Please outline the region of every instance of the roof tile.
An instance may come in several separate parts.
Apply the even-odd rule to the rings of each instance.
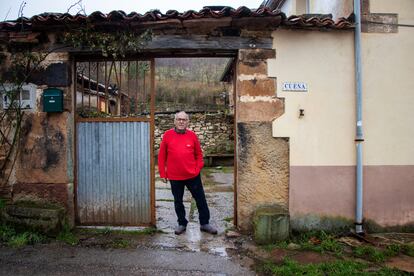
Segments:
[[[88,16],[79,14],[73,15],[66,13],[62,14],[58,13],[45,13],[33,16],[29,19],[24,17],[11,21],[0,22],[0,31],[17,31],[21,29],[28,30],[36,26],[52,25],[60,26],[68,23],[83,24],[87,22],[105,22],[114,23],[145,22],[164,21],[169,19],[188,20],[195,20],[205,18],[223,18],[228,17],[232,18],[261,17],[281,17],[282,21],[276,28],[280,26],[296,28],[315,28],[338,29],[349,29],[355,27],[350,18],[341,18],[336,22],[328,17],[324,16],[294,15],[287,18],[285,14],[279,10],[272,11],[268,8],[250,9],[243,6],[236,9],[229,7],[225,7],[220,10],[216,10],[208,7],[205,7],[199,11],[189,10],[185,12],[181,13],[175,10],[169,10],[164,14],[157,10],[152,10],[142,15],[138,13],[134,12],[127,14],[123,11],[113,11],[107,14],[97,11],[92,13]]]

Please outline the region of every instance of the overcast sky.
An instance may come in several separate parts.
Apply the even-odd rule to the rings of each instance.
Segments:
[[[212,5],[229,6],[236,8],[241,6],[245,6],[249,8],[258,8],[263,0],[144,0],[110,0],[82,0],[82,6],[84,6],[86,13],[89,14],[95,11],[99,11],[107,13],[113,10],[122,10],[128,13],[134,11],[142,14],[153,9],[158,9],[164,13],[171,9],[181,12],[189,10],[200,10],[204,6]],[[22,2],[26,3],[23,10],[23,16],[28,17],[46,12],[54,12],[65,13],[71,5],[76,3],[79,0],[27,0],[23,1],[15,0],[0,0],[0,21],[7,20],[12,20],[17,18],[19,14],[19,8]],[[71,15],[79,12],[79,5],[70,10]]]

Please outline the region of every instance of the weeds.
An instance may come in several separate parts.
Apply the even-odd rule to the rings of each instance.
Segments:
[[[189,214],[189,218],[192,219],[194,218],[194,214],[196,207],[196,203],[194,199],[193,200],[192,198],[191,203]]]
[[[414,257],[414,245],[410,245],[404,244],[406,245],[402,245],[402,250],[403,254],[413,257]]]
[[[313,264],[305,264],[303,265],[296,262],[287,258],[286,257],[281,265],[276,265],[272,263],[266,263],[263,267],[265,273],[270,273],[273,275],[351,275],[360,274],[361,270],[367,268],[367,265],[358,262],[346,261],[337,261],[329,263]]]
[[[0,210],[4,209],[6,205],[6,200],[2,198],[0,198]]]
[[[414,257],[414,247],[413,245],[405,244],[390,244],[392,245],[388,245],[385,250],[385,255],[388,257],[392,257],[396,256],[400,254],[404,254],[409,256]]]
[[[288,247],[289,242],[287,241],[283,241],[273,244],[263,245],[262,248],[267,251],[270,252],[274,250],[275,249],[280,249],[278,248],[285,249]]]
[[[301,249],[313,251],[323,253],[327,252],[331,252],[338,256],[342,256],[344,250],[343,245],[338,242],[335,238],[335,236],[331,234],[327,234],[326,232],[322,231],[309,231],[311,232],[304,233],[292,239],[292,241],[300,245]]]
[[[66,243],[73,246],[73,245],[77,245],[79,243],[79,239],[76,236],[71,230],[69,226],[70,225],[65,224],[63,227],[62,231],[59,234],[56,239]]]
[[[46,241],[47,238],[45,236],[38,233],[29,231],[25,231],[20,233],[16,231],[13,227],[4,224],[0,224],[0,242],[3,242],[12,247],[21,247],[27,245],[32,245]]]
[[[130,235],[152,235],[158,233],[165,233],[161,230],[159,230],[153,227],[148,227],[141,230],[124,230],[112,229],[109,227],[99,229],[95,228],[82,228],[78,230],[81,233],[85,233],[101,235],[121,234]]]
[[[116,248],[126,248],[130,246],[130,242],[128,240],[122,239],[117,239],[112,242],[111,247]]]
[[[40,243],[46,240],[46,237],[40,234],[33,232],[25,232],[11,236],[7,243],[9,246],[17,248],[22,247],[26,245],[33,245],[39,243]]]
[[[361,246],[353,249],[353,253],[355,257],[366,259],[373,262],[377,263],[384,262],[387,256],[386,256],[385,252],[371,246]]]
[[[155,201],[164,202],[174,202],[174,199],[158,199]]]
[[[0,224],[0,242],[8,242],[12,237],[16,235],[16,233],[15,229],[7,225]]]
[[[229,222],[229,223],[233,221],[233,217],[227,217],[223,219],[224,221]]]
[[[269,261],[264,263],[257,268],[258,271],[265,274],[278,275],[404,275],[404,273],[397,270],[395,270],[384,268],[374,271],[367,271],[369,265],[360,262],[339,260],[338,261],[316,264],[300,264],[288,258],[285,258],[282,264],[276,264]]]

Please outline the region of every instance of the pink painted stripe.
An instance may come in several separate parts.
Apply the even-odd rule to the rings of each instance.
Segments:
[[[291,216],[309,214],[336,216],[340,216],[352,219],[354,218],[355,201],[355,166],[291,166],[290,171],[289,207]],[[373,220],[377,223],[384,226],[401,225],[414,222],[414,165],[408,165],[406,166],[364,166],[364,218]]]

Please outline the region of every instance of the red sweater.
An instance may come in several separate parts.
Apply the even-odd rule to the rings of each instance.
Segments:
[[[195,133],[187,129],[185,133],[181,134],[177,133],[173,128],[164,133],[160,147],[158,158],[158,162],[160,177],[175,180],[184,180],[196,177],[200,172],[204,165],[203,159],[203,155],[199,141]]]

